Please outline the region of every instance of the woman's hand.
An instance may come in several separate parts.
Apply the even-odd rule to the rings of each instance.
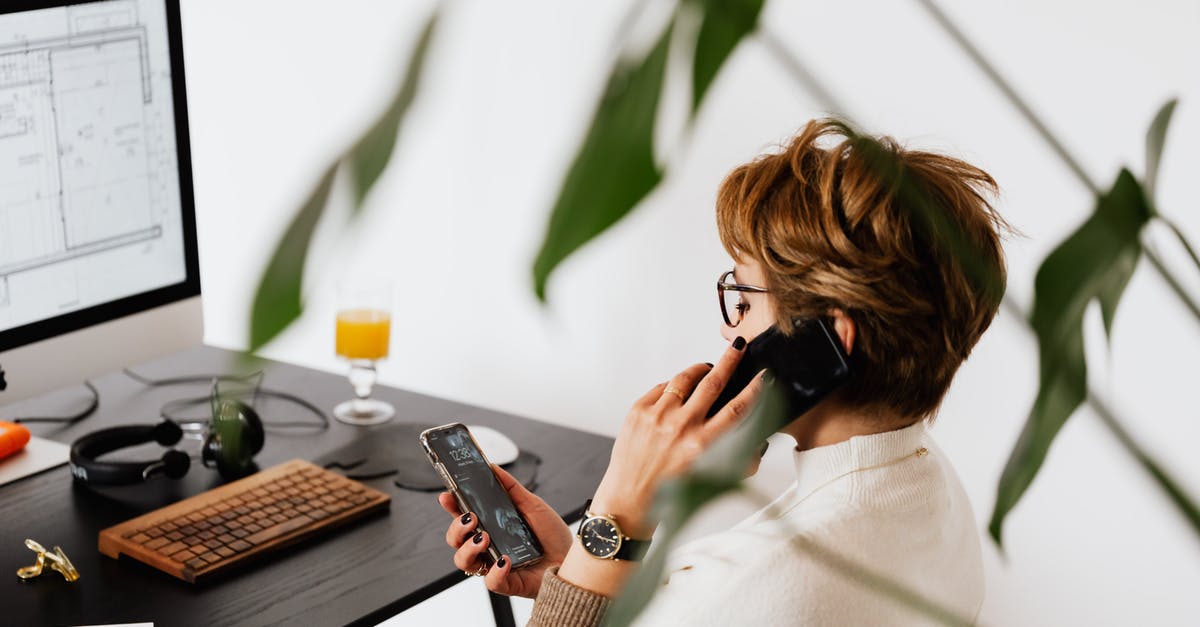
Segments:
[[[704,419],[711,406],[723,389],[742,357],[746,342],[739,337],[730,346],[716,365],[696,364],[684,370],[666,383],[657,385],[635,403],[627,417],[614,446],[609,466],[592,502],[591,511],[614,515],[624,532],[632,538],[648,539],[653,531],[653,523],[644,518],[658,488],[664,480],[680,475],[721,435],[741,421],[753,406],[761,389],[761,376],[756,376],[746,388],[710,419]]]
[[[653,522],[646,519],[646,512],[662,481],[681,474],[721,435],[739,423],[749,412],[761,390],[761,376],[756,376],[746,388],[709,420],[704,419],[711,406],[725,386],[742,356],[746,341],[739,336],[714,367],[700,363],[683,371],[667,383],[656,386],[634,404],[616,440],[608,468],[590,508],[594,512],[613,516],[624,533],[634,539],[647,539],[653,534]],[[573,584],[609,597],[616,595],[633,572],[634,563],[623,560],[599,560],[589,554],[576,542],[558,572],[559,577]]]
[[[487,568],[490,558],[484,556],[491,540],[486,532],[477,530],[478,521],[475,513],[461,513],[453,496],[445,492],[437,497],[441,506],[454,517],[447,531],[446,542],[456,550],[454,557],[455,567],[471,574],[482,568],[486,569],[485,584],[488,589],[501,594],[534,598],[540,588],[544,571],[548,568],[560,565],[572,544],[573,535],[561,518],[545,501],[528,490],[501,467],[493,465],[497,477],[541,544],[545,557],[534,565],[513,571],[509,557],[505,556]]]

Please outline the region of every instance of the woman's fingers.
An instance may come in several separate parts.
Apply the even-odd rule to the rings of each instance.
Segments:
[[[458,547],[454,555],[454,563],[457,568],[465,572],[472,573],[486,563],[481,555],[486,551],[491,539],[485,531],[478,531]]]
[[[668,383],[664,382],[654,386],[634,403],[634,407],[645,406],[651,406],[660,399]]]
[[[655,404],[664,407],[677,407],[683,405],[696,387],[697,383],[712,369],[708,364],[701,363],[692,365],[672,378]]]
[[[446,543],[453,548],[457,548],[465,542],[475,530],[478,523],[475,515],[471,513],[467,513],[454,519],[449,526],[446,533]]]
[[[763,386],[763,375],[767,371],[763,370],[756,374],[749,384],[736,396],[731,400],[704,425],[705,435],[705,440],[710,443],[726,431],[740,423],[749,413],[756,403]]]
[[[460,517],[464,512],[461,511],[456,500],[453,495],[448,492],[442,492],[438,497],[438,501],[442,508],[448,512],[452,517]]]
[[[686,404],[690,408],[702,415],[706,415],[712,405],[726,385],[743,356],[746,342],[743,338],[737,337],[726,350],[718,362],[700,381],[696,386]]]
[[[485,584],[488,589],[494,592],[505,594],[509,593],[510,589],[510,583],[507,578],[511,570],[511,560],[506,556],[502,556],[491,567],[485,575]]]
[[[545,503],[542,500],[531,492],[508,472],[498,465],[492,463],[492,467],[500,483],[509,495],[517,509],[523,513]]]

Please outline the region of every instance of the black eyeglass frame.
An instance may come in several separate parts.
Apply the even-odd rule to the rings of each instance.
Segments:
[[[742,320],[743,316],[743,307],[737,306],[737,317],[736,321],[732,320],[725,306],[724,295],[725,291],[733,291],[749,293],[767,293],[770,291],[766,288],[749,285],[733,283],[727,283],[726,279],[732,277],[735,272],[732,270],[728,270],[721,275],[717,282],[718,301],[721,312],[725,322],[731,328],[738,326]]]

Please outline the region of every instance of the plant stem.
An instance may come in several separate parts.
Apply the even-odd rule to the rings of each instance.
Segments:
[[[1200,258],[1185,236],[1180,228],[1173,221],[1159,213],[1156,213],[1155,217],[1164,224],[1169,227],[1179,242],[1183,247],[1198,270],[1200,270]]]
[[[1165,470],[1141,448],[1119,421],[1113,411],[1089,389],[1087,401],[1101,421],[1118,440],[1142,465],[1155,479],[1189,521],[1194,529],[1200,531],[1200,507],[1191,501],[1190,497],[1174,479],[1167,474]]]
[[[1198,323],[1200,321],[1200,306],[1196,302],[1186,291],[1182,285],[1166,267],[1154,251],[1144,246],[1143,249],[1145,255],[1151,264],[1168,284],[1183,304],[1193,315]]]
[[[916,0],[974,62],[1031,125],[1071,171],[1097,197],[1101,193],[1099,186],[1095,183],[1050,130],[1037,116],[1030,107],[979,51],[936,5],[932,0]]]
[[[847,110],[838,100],[822,83],[775,35],[761,25],[756,32],[757,38],[782,67],[791,77],[811,94],[821,107],[831,114],[848,117]]]

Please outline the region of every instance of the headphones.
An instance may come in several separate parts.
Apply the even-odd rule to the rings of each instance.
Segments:
[[[97,461],[96,457],[124,448],[151,442],[170,447],[182,440],[183,430],[178,423],[168,419],[156,425],[131,425],[102,429],[84,436],[73,443],[70,452],[70,470],[76,481],[92,485],[128,485],[144,482],[160,474],[176,480],[186,476],[192,460],[186,453],[173,448],[165,452],[159,460],[127,462]],[[201,457],[204,466],[217,469],[222,477],[229,480],[250,474],[255,468],[253,458],[262,448],[265,440],[263,423],[254,408],[237,400],[213,398],[212,417],[206,424]]]

